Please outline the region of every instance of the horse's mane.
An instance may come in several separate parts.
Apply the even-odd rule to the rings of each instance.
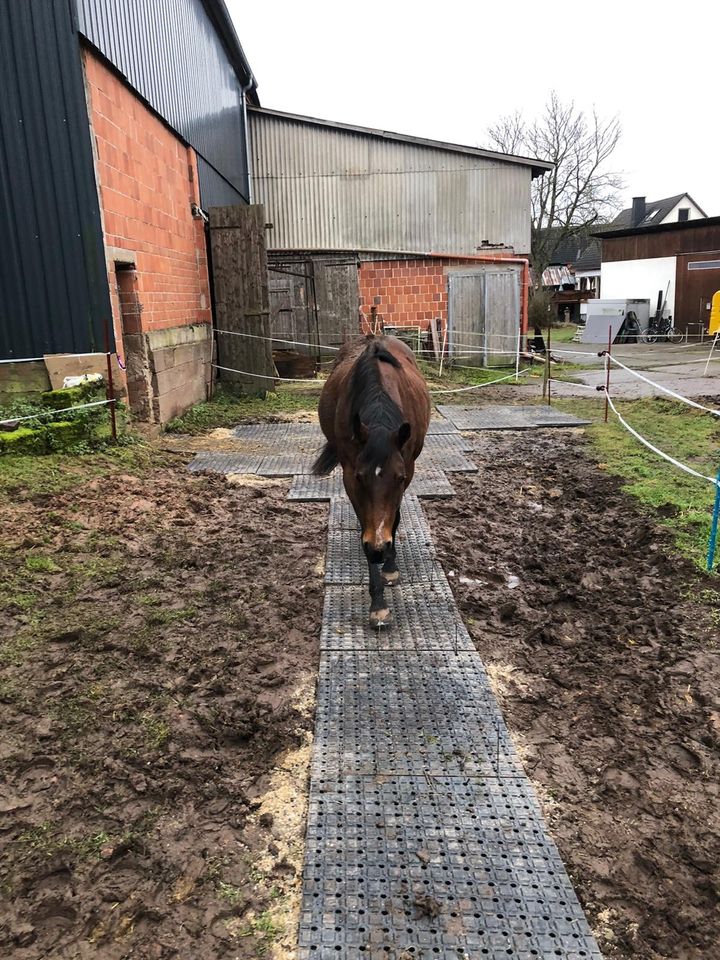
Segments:
[[[365,453],[379,463],[384,462],[389,454],[388,442],[390,434],[398,430],[404,419],[402,412],[393,399],[385,392],[380,378],[379,363],[383,362],[400,369],[398,359],[378,339],[372,340],[358,358],[354,367],[351,380],[350,427],[352,431],[356,430],[359,421],[368,428],[369,434]]]

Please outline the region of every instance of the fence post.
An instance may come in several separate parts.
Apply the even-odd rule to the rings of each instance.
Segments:
[[[609,325],[608,340],[608,347],[605,359],[606,368],[605,391],[605,398],[604,421],[607,424],[609,411],[608,402],[610,379],[611,354],[612,340],[612,324]]]
[[[714,564],[718,524],[720,517],[720,469],[716,478],[716,492],[708,546],[707,567],[708,572],[711,572]]]
[[[443,370],[443,365],[444,361],[448,335],[448,330],[447,319],[446,321],[443,336],[439,369],[439,378],[443,377],[442,376]]]
[[[106,357],[107,365],[107,387],[106,396],[109,402],[111,423],[111,436],[114,443],[117,443],[116,406],[114,390],[110,344],[109,321],[107,315],[104,320]]]
[[[551,407],[551,324],[548,322],[548,334],[546,348],[547,381],[547,405]]]

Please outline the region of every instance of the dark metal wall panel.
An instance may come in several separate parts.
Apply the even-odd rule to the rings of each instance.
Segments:
[[[677,257],[676,267],[674,313],[674,327],[682,331],[688,330],[690,334],[697,335],[701,329],[707,331],[710,317],[710,308],[713,295],[720,287],[720,268],[716,267],[720,260],[720,243],[716,250],[705,253],[692,253]],[[710,269],[688,269],[690,264],[704,263],[709,265]]]
[[[111,313],[79,47],[67,0],[25,0],[21,3],[0,3],[0,269],[0,358],[21,358],[61,352],[85,352],[104,348],[103,319]]]
[[[720,249],[720,224],[714,221],[708,224],[698,220],[689,222],[693,226],[680,225],[677,229],[650,231],[619,237],[602,237],[602,259],[604,263],[617,261],[674,256],[680,254],[709,251]]]
[[[248,201],[248,186],[241,84],[202,0],[76,0],[80,31],[116,68],[161,117],[191,145],[205,162],[206,173],[201,175],[201,200],[204,207]],[[218,199],[221,178],[234,190],[236,195],[226,192]],[[209,175],[208,167],[214,168],[215,178]]]
[[[246,199],[242,195],[209,164],[198,154],[198,174],[201,199],[204,209],[208,210],[216,206],[225,206],[246,203]]]

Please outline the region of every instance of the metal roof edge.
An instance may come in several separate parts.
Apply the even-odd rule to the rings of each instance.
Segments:
[[[250,82],[251,86],[248,91],[248,99],[256,106],[260,106],[257,90],[257,81],[241,44],[229,11],[224,0],[203,0],[204,5],[226,48],[234,69],[244,81],[244,85]]]
[[[554,167],[552,163],[532,158],[506,154],[481,148],[440,141],[374,128],[317,118],[261,107],[250,107],[251,113],[284,119],[306,124],[374,137],[380,139],[390,140],[485,158],[530,167],[533,178],[542,175]]]

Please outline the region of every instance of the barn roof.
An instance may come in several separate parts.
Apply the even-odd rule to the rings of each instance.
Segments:
[[[492,160],[530,167],[533,178],[540,176],[553,168],[553,164],[537,159],[508,154],[476,147],[434,140],[380,129],[333,121],[264,108],[254,108],[255,113],[319,127],[329,128],[346,132],[355,133],[384,140],[388,140],[474,156]]]
[[[610,228],[600,233],[596,232],[593,236],[598,236],[602,239],[610,239],[632,235],[664,233],[675,231],[689,231],[711,227],[720,227],[720,216],[717,216],[670,223],[615,229],[615,224],[610,225]]]

